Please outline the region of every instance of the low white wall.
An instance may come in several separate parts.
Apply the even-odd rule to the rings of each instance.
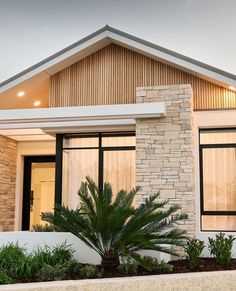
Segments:
[[[70,233],[64,232],[40,232],[18,231],[12,232],[0,232],[0,247],[9,243],[17,243],[21,246],[25,248],[25,250],[29,253],[36,249],[38,246],[43,247],[46,245],[50,246],[54,246],[59,245],[65,242],[69,245],[75,250],[74,257],[77,261],[81,263],[94,264],[100,264],[101,258],[95,251],[90,248],[82,241],[74,235]],[[170,255],[153,251],[140,252],[140,253],[158,258],[158,259],[168,261],[170,260]]]
[[[219,272],[209,272],[195,273],[177,274],[131,277],[119,278],[83,280],[67,281],[32,283],[0,286],[0,290],[8,290],[14,291],[19,290],[30,291],[34,290],[55,291],[95,291],[129,291],[133,290],[138,291],[158,291],[156,290],[165,291],[203,291],[207,290],[216,291],[236,291],[236,271],[221,271]]]
[[[66,241],[66,243],[72,247],[75,250],[74,257],[77,260],[81,263],[100,264],[101,259],[99,255],[78,238],[71,233],[61,232],[38,232],[20,231],[15,232],[0,232],[0,246],[5,245],[10,242],[14,243],[18,242],[19,245],[24,247],[28,253],[32,252],[38,246],[44,247],[46,245],[50,246],[54,246],[59,245]]]

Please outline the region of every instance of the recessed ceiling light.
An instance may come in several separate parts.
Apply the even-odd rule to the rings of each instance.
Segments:
[[[232,90],[236,90],[236,88],[232,86],[229,86],[229,89]]]
[[[35,101],[34,103],[34,107],[35,106],[37,107],[41,105],[41,101]]]
[[[23,97],[25,94],[25,92],[23,91],[19,91],[17,94],[18,97]]]

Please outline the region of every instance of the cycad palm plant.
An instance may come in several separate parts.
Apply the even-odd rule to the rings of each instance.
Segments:
[[[165,245],[172,245],[181,246],[184,244],[186,237],[185,231],[174,227],[177,223],[186,219],[187,215],[183,213],[175,213],[181,208],[177,205],[164,209],[168,201],[158,201],[158,193],[146,199],[145,202],[135,208],[133,205],[134,198],[138,188],[128,193],[123,190],[119,191],[114,200],[111,185],[105,182],[103,191],[99,191],[98,187],[91,178],[86,177],[86,182],[82,183],[78,193],[80,200],[80,206],[75,210],[70,209],[63,205],[56,205],[54,213],[42,213],[42,219],[55,226],[57,230],[67,231],[73,233],[101,256],[103,269],[116,268],[119,263],[119,256],[126,256],[135,257],[135,253],[140,250],[154,250],[171,254],[175,254],[171,248]]]

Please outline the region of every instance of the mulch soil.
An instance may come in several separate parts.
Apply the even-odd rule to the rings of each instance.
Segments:
[[[216,263],[215,259],[211,258],[200,258],[198,266],[192,269],[190,268],[187,260],[185,260],[171,261],[170,264],[174,266],[172,274],[173,273],[179,273],[198,272],[214,271],[231,270],[236,270],[236,259],[232,259],[231,264],[226,267],[220,265]]]
[[[168,262],[173,266],[173,270],[170,274],[180,273],[199,272],[217,271],[230,270],[236,270],[236,259],[232,259],[231,263],[229,266],[225,267],[220,265],[215,262],[215,259],[211,258],[200,258],[198,266],[194,268],[190,268],[189,264],[187,260],[179,260]],[[139,276],[154,275],[163,274],[165,273],[160,273],[150,272],[146,270],[139,266],[137,274],[131,275],[128,276]],[[123,277],[126,275],[123,275],[116,271],[106,272],[103,277],[107,278],[114,277]]]
[[[228,270],[236,270],[236,259],[232,259],[231,264],[226,267],[217,264],[213,258],[200,258],[198,266],[194,268],[190,268],[190,267],[187,260],[182,260],[170,261],[169,263],[173,266],[173,270],[170,274],[182,273],[197,272],[219,271]],[[165,273],[163,273],[149,272],[141,267],[139,267],[137,272],[136,274],[128,275],[124,275],[120,273],[116,270],[114,270],[103,272],[103,274],[102,278],[128,277],[140,276],[155,275],[160,275]],[[82,279],[78,275],[72,275],[74,276],[69,276],[65,279],[67,280],[78,280]],[[29,280],[24,280],[16,282],[14,283],[17,283],[37,282],[38,281]]]

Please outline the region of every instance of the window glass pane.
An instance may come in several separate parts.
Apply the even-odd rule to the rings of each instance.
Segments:
[[[200,144],[219,144],[236,143],[236,130],[220,130],[218,131],[201,131],[200,134]]]
[[[225,211],[236,210],[236,148],[204,148],[203,151],[203,182],[204,204],[204,210],[213,211]]]
[[[236,216],[225,216],[219,215],[215,216],[211,215],[203,215],[202,218],[202,230],[208,231],[206,230],[213,231],[235,231],[236,229]]]
[[[82,181],[85,181],[85,176],[90,176],[98,184],[98,149],[89,149],[87,150],[63,150],[63,170],[62,193],[62,202],[70,208],[76,209],[79,203],[79,199],[77,194],[80,187]]]
[[[102,140],[102,145],[103,147],[120,146],[135,146],[135,136],[113,136],[109,137],[103,137]]]
[[[104,151],[104,182],[108,182],[111,184],[114,194],[117,194],[118,191],[122,189],[129,191],[135,187],[135,151]]]
[[[47,163],[43,163],[37,162],[39,163],[32,163],[31,177],[30,210],[30,229],[32,229],[32,226],[38,224],[44,225],[47,223],[41,220],[41,212],[52,212],[54,205],[54,199],[55,177],[55,163],[51,162]]]
[[[98,137],[72,137],[74,138],[69,137],[65,137],[63,141],[63,147],[66,148],[73,148],[94,147],[98,147],[99,142]]]

